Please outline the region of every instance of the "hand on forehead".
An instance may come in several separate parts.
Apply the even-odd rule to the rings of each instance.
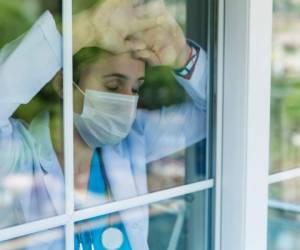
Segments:
[[[184,66],[187,61],[190,49],[187,45],[184,33],[172,15],[168,11],[163,0],[153,0],[148,3],[139,5],[135,9],[136,14],[139,18],[152,19],[156,19],[157,25],[148,29],[137,32],[131,35],[130,39],[146,44],[146,49],[142,49],[134,51],[135,57],[146,61],[151,65],[163,65],[170,66],[173,68],[180,68]]]
[[[168,65],[174,67],[183,65],[187,52],[186,44],[184,35],[181,29],[172,16],[168,12],[163,0],[153,0],[149,1],[141,0],[104,0],[88,11],[86,17],[89,21],[91,25],[92,35],[93,42],[84,46],[91,47],[98,47],[113,53],[118,54],[131,51],[135,53],[135,58],[141,59],[153,65]],[[177,63],[179,54],[183,54],[181,63]],[[137,54],[134,52],[141,52]]]
[[[145,44],[138,40],[132,40],[128,39],[131,35],[157,26],[158,21],[158,16],[148,15],[145,14],[151,9],[148,4],[144,4],[142,0],[104,0],[97,4],[86,13],[86,17],[89,21],[89,24],[92,35],[92,42],[88,46],[96,46],[114,53],[118,53],[145,48]]]
[[[134,6],[136,6],[134,9],[135,11],[135,15],[140,18],[156,18],[162,16],[163,16],[166,14],[167,10],[163,0],[153,0],[151,1],[141,0],[137,2],[141,2],[138,4]]]

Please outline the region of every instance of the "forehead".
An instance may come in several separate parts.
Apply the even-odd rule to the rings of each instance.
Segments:
[[[104,75],[106,74],[110,74],[117,73],[125,75],[130,75],[133,77],[140,78],[138,77],[143,77],[145,73],[145,62],[139,60],[132,57],[131,53],[124,53],[117,55],[107,54],[99,58],[94,62],[90,65],[88,66],[89,70],[96,71]]]

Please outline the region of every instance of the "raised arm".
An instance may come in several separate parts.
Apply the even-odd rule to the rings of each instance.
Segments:
[[[206,57],[206,53],[201,49],[196,63],[194,71],[190,79],[185,79],[177,75],[176,78],[188,94],[189,100],[185,103],[168,107],[163,107],[162,109],[154,111],[140,111],[138,115],[138,126],[141,126],[144,132],[146,144],[146,160],[149,162],[159,159],[183,149],[197,142],[206,137],[206,88],[207,82]]]
[[[136,124],[143,132],[145,136],[147,161],[152,161],[173,153],[186,147],[202,139],[206,136],[206,54],[199,46],[191,41],[187,41],[183,31],[176,21],[168,11],[163,0],[158,0],[139,6],[136,11],[140,17],[155,17],[159,16],[159,26],[133,35],[135,39],[140,40],[146,43],[147,47],[146,49],[134,52],[134,57],[147,61],[150,66],[168,66],[174,70],[176,79],[182,86],[189,96],[189,100],[183,104],[161,109],[162,110],[148,112],[146,111],[140,111],[138,115]]]
[[[36,22],[30,30],[14,41],[13,41],[5,46],[0,50],[0,103],[1,107],[0,112],[0,127],[6,125],[7,127],[8,120],[20,104],[28,103],[40,90],[56,73],[60,69],[62,64],[61,53],[61,37],[56,28],[55,22],[50,12],[46,11]]]

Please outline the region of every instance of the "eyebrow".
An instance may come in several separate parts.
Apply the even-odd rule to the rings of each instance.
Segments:
[[[126,75],[118,73],[110,73],[112,74],[108,74],[103,76],[104,78],[115,77],[120,78],[126,80],[130,79],[126,76]]]
[[[105,75],[102,77],[106,78],[115,77],[120,78],[126,80],[130,79],[129,78],[129,77],[123,74],[117,73],[113,73]],[[145,77],[143,76],[141,77],[139,77],[138,80],[141,81],[145,81]]]

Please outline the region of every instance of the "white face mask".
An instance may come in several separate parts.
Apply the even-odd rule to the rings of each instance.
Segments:
[[[76,86],[84,96],[84,102],[83,111],[81,115],[74,113],[74,123],[84,141],[93,149],[107,145],[112,145],[117,144],[129,134],[136,115],[138,96],[134,96],[105,92],[90,90],[86,90],[85,93],[76,85]]]

